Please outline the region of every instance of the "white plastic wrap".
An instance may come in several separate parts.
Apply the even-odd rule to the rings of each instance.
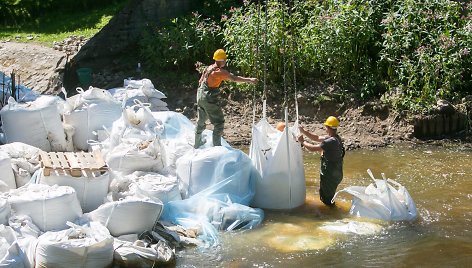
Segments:
[[[183,197],[187,198],[223,181],[227,184],[221,188],[215,193],[222,193],[229,194],[236,203],[247,205],[250,203],[254,195],[255,187],[254,182],[258,175],[247,155],[239,150],[220,146],[191,151],[177,160],[177,175],[182,185],[183,192]]]
[[[282,133],[269,124],[264,117],[259,123],[252,128],[252,138],[249,157],[261,176],[256,181],[256,190],[252,206],[261,208],[272,209],[291,209],[304,204],[306,196],[306,189],[302,150],[299,143],[297,143],[296,138],[298,127],[297,122],[292,128],[286,127]]]
[[[82,215],[82,210],[75,191],[72,187],[66,186],[51,186],[39,184],[31,184],[29,185],[9,192],[8,196],[8,200],[15,215],[29,215],[34,223],[42,231],[60,230],[67,227],[66,222],[73,221]]]
[[[97,221],[103,224],[110,232],[114,237],[127,234],[137,234],[147,230],[151,230],[157,220],[159,219],[162,212],[163,204],[154,201],[135,198],[127,198],[123,200],[106,203],[95,210],[87,214],[87,217],[93,221]]]
[[[0,197],[0,224],[8,225],[8,220],[10,216],[11,210],[10,204],[8,203],[6,198],[1,196]]]
[[[10,227],[0,224],[0,268],[24,268],[28,266],[25,266],[24,258],[22,254],[21,250],[16,240],[16,236],[14,232]]]
[[[50,96],[42,95],[33,102],[25,103],[18,103],[12,98],[9,99],[8,105],[4,106],[0,112],[2,123],[2,128],[5,134],[7,143],[16,142],[22,142],[39,148],[45,151],[65,151],[67,146],[66,139],[58,107],[59,98]]]
[[[56,184],[60,186],[70,186],[75,190],[83,212],[89,212],[99,207],[104,201],[108,192],[109,182],[109,173],[100,174],[100,172],[93,172],[87,171],[86,176],[76,177],[71,176],[68,171],[60,170],[52,170],[50,176],[45,176],[42,172],[39,176],[39,182],[51,186]]]
[[[70,224],[72,228],[57,232],[48,232],[42,235],[38,239],[38,243],[36,251],[36,268],[57,267],[69,268],[96,267],[111,267],[113,260],[113,239],[106,228],[102,224],[95,222],[90,222],[90,226],[81,226]]]
[[[151,267],[158,267],[162,265],[168,264],[175,260],[175,254],[170,247],[165,244],[158,243],[150,245],[150,247],[146,247],[138,243],[132,243],[127,241],[123,241],[115,238],[114,245],[115,250],[114,253],[114,265],[121,267],[146,268]]]
[[[16,189],[16,185],[15,176],[13,172],[11,160],[10,156],[5,152],[0,150],[0,171],[1,169],[0,178],[0,182],[4,182],[6,185],[8,189]],[[2,191],[1,187],[0,189],[0,193]]]

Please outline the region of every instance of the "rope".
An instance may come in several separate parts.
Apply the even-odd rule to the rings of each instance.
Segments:
[[[295,35],[293,29],[293,24],[291,24],[291,32],[292,40],[291,44],[292,50],[293,78],[294,96],[295,105],[296,115],[296,122],[298,122],[299,114],[298,104],[297,97],[298,94],[297,89],[296,68],[296,62],[294,50],[296,42],[295,41]],[[297,1],[297,0],[295,0],[294,2],[296,5]],[[289,5],[291,2],[292,1],[289,1]],[[292,16],[289,17],[292,18]]]
[[[267,97],[267,35],[268,29],[267,25],[268,17],[268,8],[269,8],[268,4],[268,0],[265,0],[265,13],[264,32],[264,64],[263,83],[263,99],[264,105],[263,114],[263,118],[266,118],[266,114],[265,105]]]
[[[256,59],[255,65],[258,66],[259,66],[259,37],[260,31],[259,33],[260,27],[260,16],[261,18],[260,9],[260,0],[258,0],[257,5],[257,17],[256,36],[256,55],[255,59]],[[252,125],[255,125],[256,109],[256,92],[257,86],[254,86],[253,89],[253,110]],[[259,73],[256,67],[256,73],[259,79]]]
[[[286,28],[285,15],[285,11],[286,10],[282,10],[282,20],[283,26],[282,30],[284,31],[282,41],[283,55],[282,53],[283,67],[283,80],[284,100],[284,105],[283,105],[286,109],[288,106],[287,89],[286,74],[287,70],[286,53],[287,52],[286,41],[285,26]],[[285,4],[286,3],[282,2],[283,8],[285,9]]]

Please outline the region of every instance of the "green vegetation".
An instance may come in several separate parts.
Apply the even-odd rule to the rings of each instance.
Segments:
[[[229,54],[228,64],[232,71],[245,75],[258,76],[262,81],[265,76],[272,95],[294,90],[293,69],[297,73],[296,82],[298,90],[310,87],[313,83],[330,85],[337,89],[330,97],[340,101],[353,98],[364,100],[379,99],[400,111],[415,113],[427,113],[439,98],[456,103],[470,92],[472,85],[472,3],[466,1],[438,0],[317,0],[296,1],[269,0],[266,8],[265,1],[207,0],[202,2],[201,8],[188,15],[163,21],[143,30],[143,38],[139,41],[141,57],[146,65],[150,75],[166,72],[193,73],[211,62],[212,51],[223,46]],[[60,40],[70,35],[84,35],[89,37],[99,30],[127,1],[106,1],[109,5],[79,14],[64,12],[51,13],[54,5],[48,5],[56,0],[41,1],[50,15],[26,20],[18,26],[10,26],[0,31],[0,39],[13,38],[17,35],[40,35],[39,40],[50,44],[52,40]],[[92,4],[91,0],[80,0],[75,5]],[[244,90],[248,88],[238,84],[239,89]],[[36,9],[30,9],[29,14],[34,14]],[[18,0],[6,2],[29,2]]]
[[[121,0],[105,7],[86,8],[86,9],[80,8],[73,12],[67,9],[43,10],[44,15],[33,17],[29,15],[19,16],[14,20],[8,24],[4,23],[0,30],[0,40],[14,40],[18,42],[36,42],[51,46],[54,41],[61,41],[70,36],[84,36],[88,38],[94,35],[106,25],[113,16],[117,12],[122,8],[127,1]],[[29,36],[34,38],[29,41]],[[51,1],[40,1],[42,3]],[[14,23],[21,20],[21,23]],[[25,10],[23,13],[28,14]],[[2,5],[2,9],[6,9]]]

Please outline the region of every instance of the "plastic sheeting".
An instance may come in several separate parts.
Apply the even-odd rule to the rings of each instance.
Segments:
[[[404,186],[393,180],[384,178],[383,180],[375,179],[369,169],[368,172],[374,181],[375,182],[366,187],[360,186],[351,186],[339,191],[333,199],[341,192],[345,192],[352,195],[352,203],[350,211],[350,214],[360,217],[364,217],[384,220],[401,221],[403,220],[412,221],[417,218],[417,213],[416,204]]]
[[[269,209],[291,209],[304,204],[306,196],[306,190],[302,151],[300,145],[296,140],[296,134],[298,130],[298,125],[297,123],[291,128],[286,127],[283,132],[277,130],[269,124],[264,117],[259,123],[253,126],[250,153],[250,157],[254,165],[261,175],[256,181],[256,190],[252,206]]]
[[[111,128],[114,121],[120,118],[122,110],[120,102],[114,99],[112,95],[107,91],[102,89],[90,87],[85,93],[80,87],[76,90],[80,93],[66,100],[68,103],[64,112],[64,122],[74,127],[75,131],[73,137],[73,141],[75,149],[87,151],[88,147],[88,140],[97,140],[96,131],[106,128]]]
[[[0,225],[0,268],[6,267],[11,268],[22,268],[26,267],[24,261],[21,250],[17,242],[16,236],[13,230],[9,226]]]
[[[42,235],[38,239],[38,243],[36,251],[36,268],[57,267],[71,268],[94,267],[111,267],[113,260],[113,239],[106,228],[99,223],[93,222],[88,225],[80,226],[68,223],[72,228],[57,232],[48,232]]]
[[[39,148],[45,151],[65,151],[67,147],[65,135],[59,111],[57,106],[60,99],[57,97],[43,95],[34,101],[29,103],[18,103],[12,98],[9,99],[8,105],[4,106],[0,112],[2,123],[2,128],[4,132],[7,143],[16,142],[22,142]]]
[[[107,227],[111,234],[116,237],[127,234],[137,234],[152,229],[156,221],[160,218],[164,204],[154,201],[128,197],[123,200],[106,203],[95,210],[85,215],[93,221],[97,221],[101,223],[106,227]]]
[[[61,230],[67,227],[67,221],[73,221],[82,215],[82,211],[74,189],[68,186],[52,186],[36,184],[29,185],[15,190],[11,190],[8,195],[8,200],[15,215],[29,215],[35,225],[39,227],[41,231]]]
[[[190,152],[178,159],[177,164],[177,175],[183,185],[181,188],[184,192],[184,197],[189,197],[210,187],[225,180],[226,184],[215,193],[224,193],[230,195],[232,200],[236,203],[247,205],[250,203],[254,195],[255,187],[254,183],[258,178],[258,174],[252,165],[251,161],[246,154],[239,150],[220,146],[196,150]]]
[[[2,224],[7,225],[11,210],[10,204],[7,201],[7,199],[1,196],[0,197],[0,224]]]
[[[83,212],[89,212],[97,208],[104,203],[108,192],[109,182],[109,172],[104,173],[87,171],[86,176],[76,177],[72,177],[69,171],[61,170],[53,170],[49,176],[45,176],[42,172],[39,176],[39,183],[46,184],[51,186],[56,184],[60,186],[70,186],[75,190]]]
[[[10,189],[16,189],[16,183],[15,178],[12,167],[11,159],[9,155],[5,152],[0,150],[0,171],[1,169],[0,178],[0,184],[4,183],[6,187],[1,187],[1,184],[0,187],[0,192]]]

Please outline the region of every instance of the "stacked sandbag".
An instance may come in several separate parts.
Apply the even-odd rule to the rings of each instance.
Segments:
[[[131,106],[135,104],[135,100],[144,103],[150,103],[150,111],[168,111],[167,103],[162,99],[166,98],[165,94],[155,88],[152,82],[148,79],[144,79],[140,80],[125,80],[125,87],[114,88],[109,90],[113,97],[119,101],[125,103],[125,106]]]
[[[23,258],[24,263],[27,264],[26,267],[34,267],[34,263],[36,247],[38,238],[42,233],[36,225],[32,221],[31,217],[24,215],[15,215],[10,217],[8,223],[11,228],[15,231],[17,242],[21,250]]]
[[[39,184],[30,184],[30,185],[8,192],[8,200],[15,215],[29,215],[34,223],[42,231],[61,230],[67,227],[67,221],[73,221],[82,215],[82,210],[75,191],[72,187],[66,186],[51,186]]]
[[[156,199],[162,201],[164,204],[170,201],[181,200],[181,196],[177,177],[170,175],[167,176],[156,173],[148,172],[143,172],[137,171],[130,175],[131,179],[134,181],[134,185],[136,194],[142,196],[147,197],[154,200]]]
[[[106,228],[101,223],[91,222],[82,226],[71,224],[69,229],[56,232],[48,232],[42,235],[38,239],[38,243],[35,256],[36,263],[35,268],[58,267],[68,268],[97,267],[111,267],[113,260],[113,239]]]
[[[8,104],[1,109],[0,114],[2,122],[2,127],[5,137],[7,143],[16,142],[22,142],[39,148],[47,152],[54,151],[65,151],[67,147],[67,143],[58,106],[60,99],[57,97],[42,95],[33,102],[25,103],[18,103],[12,98],[10,98]]]
[[[0,224],[0,267],[18,268],[22,268],[27,267],[24,259],[21,253],[21,250],[17,242],[17,239],[15,233],[12,228]]]
[[[111,128],[114,121],[120,118],[121,114],[121,106],[120,102],[116,101],[108,91],[102,89],[90,87],[88,91],[84,91],[80,88],[77,90],[79,94],[67,99],[67,104],[64,113],[64,122],[74,128],[73,141],[75,149],[84,151],[88,150],[88,140],[98,140],[97,131],[102,130],[105,128]]]
[[[129,174],[136,171],[160,172],[165,166],[165,157],[160,141],[159,134],[162,130],[162,123],[157,121],[152,115],[150,110],[145,106],[141,104],[124,109],[120,119],[114,122],[109,138],[104,143],[104,151],[105,161],[111,170],[125,174]]]
[[[218,146],[191,151],[177,160],[177,176],[182,184],[181,188],[185,198],[192,196],[212,186],[222,183],[225,183],[216,192],[230,195],[236,203],[247,205],[251,202],[255,192],[255,179],[257,174],[248,156],[240,150],[229,148],[222,146]]]
[[[152,229],[155,223],[160,217],[163,206],[162,202],[158,202],[147,199],[129,197],[122,200],[105,203],[95,210],[85,215],[92,221],[97,221],[101,223],[106,227],[107,227],[111,234],[116,237],[127,234],[137,234]]]
[[[0,225],[2,224],[6,225],[8,224],[8,220],[10,216],[11,209],[10,205],[7,201],[6,197],[0,196]]]
[[[69,186],[75,190],[83,212],[89,212],[97,208],[102,204],[103,204],[108,192],[109,184],[109,173],[107,172],[93,171],[85,170],[82,175],[84,176],[75,177],[71,176],[70,172],[65,170],[56,169],[51,171],[49,176],[46,176],[41,172],[39,176],[39,183],[50,185]]]
[[[14,142],[0,146],[0,152],[4,152],[7,153],[11,160],[11,167],[13,171],[16,187],[14,188],[18,188],[29,182],[32,176],[40,167],[39,161],[39,157],[41,150],[38,148],[24,143],[18,142]],[[8,173],[8,170],[5,165],[4,173]]]
[[[5,152],[0,150],[0,171],[1,169],[0,178],[0,192],[5,192],[9,190],[10,189],[16,189],[16,185],[15,176],[13,172],[11,160],[10,156]]]

